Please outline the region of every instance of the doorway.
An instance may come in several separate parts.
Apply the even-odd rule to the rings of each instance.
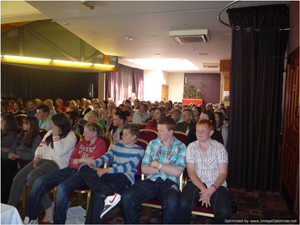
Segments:
[[[162,85],[161,100],[164,101],[168,101],[169,100],[168,96],[169,92],[169,86],[167,85]]]

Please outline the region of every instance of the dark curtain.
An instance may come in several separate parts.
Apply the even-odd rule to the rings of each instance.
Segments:
[[[117,96],[118,101],[123,101],[124,99],[128,99],[131,95],[133,91],[133,68],[123,65],[119,64],[119,76],[118,80],[119,92],[118,98]]]
[[[106,78],[105,93],[105,97],[106,99],[110,98],[114,101],[116,102],[119,94],[119,89],[118,82],[119,72],[109,72],[107,73],[106,74]]]
[[[133,71],[133,91],[136,95],[136,97],[140,100],[144,100],[144,71],[140,69],[134,68]]]
[[[264,6],[244,8],[228,9],[227,11],[232,29],[232,50],[231,67],[230,96],[230,120],[228,150],[229,160],[228,183],[230,187],[263,190],[275,190],[278,186],[280,160],[279,158],[281,121],[282,115],[281,109],[282,103],[282,86],[284,66],[284,58],[288,37],[288,31],[281,30],[284,28],[289,28],[289,9],[287,5],[274,5],[272,6]]]

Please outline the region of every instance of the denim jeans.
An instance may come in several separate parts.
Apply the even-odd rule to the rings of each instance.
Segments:
[[[101,224],[104,218],[100,219],[100,215],[104,207],[104,201],[106,197],[115,193],[119,192],[131,184],[131,183],[127,176],[122,173],[112,174],[105,174],[100,177],[97,174],[95,170],[87,166],[83,166],[80,170],[80,172],[87,186],[91,189],[93,193],[87,215],[86,224]]]
[[[44,196],[55,187],[58,186],[57,191],[55,202],[55,209],[54,224],[65,224],[67,211],[71,203],[68,198],[68,194],[81,187],[85,184],[80,174],[77,169],[71,168],[66,168],[48,174],[36,180],[31,190],[27,201],[26,208],[26,214],[29,218],[34,220],[38,218],[39,211],[44,199]]]
[[[59,170],[59,168],[55,162],[51,160],[43,159],[41,159],[39,163],[37,168],[33,168],[33,161],[29,163],[17,173],[13,180],[13,183],[11,188],[10,193],[8,204],[13,206],[16,207],[19,202],[23,190],[23,186],[28,182],[32,188],[34,184],[37,179],[49,173]],[[49,198],[48,194],[45,194],[45,198],[43,203],[43,207],[46,209],[50,207],[53,201]]]
[[[230,219],[231,215],[231,204],[229,194],[227,188],[220,186],[217,191],[213,193],[210,199],[210,204],[214,211],[214,224],[223,224],[225,219]],[[200,195],[199,197],[200,189],[191,182],[193,181],[188,181],[187,185],[184,188],[180,196],[180,223],[185,224],[191,224],[191,215],[192,209],[199,203]]]
[[[139,220],[137,206],[153,198],[157,197],[161,203],[162,209],[162,224],[175,224],[179,222],[179,209],[180,205],[179,200],[179,196],[180,192],[177,184],[169,179],[163,180],[159,177],[156,181],[152,181],[148,179],[136,182],[136,183],[122,194],[121,201],[122,210],[125,223],[130,224],[138,224]]]

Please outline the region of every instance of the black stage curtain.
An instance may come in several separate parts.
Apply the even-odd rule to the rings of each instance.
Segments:
[[[284,64],[284,57],[286,49],[289,31],[281,30],[284,28],[289,28],[289,9],[287,5],[273,5],[271,6],[264,6],[244,8],[228,9],[227,11],[232,29],[232,46],[230,96],[230,120],[228,149],[229,161],[228,183],[230,187],[241,188],[245,188],[248,190],[258,189],[263,191],[270,190],[275,190],[278,186],[278,180],[279,176],[278,172],[279,162],[280,135],[282,114],[281,110],[282,102],[282,91]]]

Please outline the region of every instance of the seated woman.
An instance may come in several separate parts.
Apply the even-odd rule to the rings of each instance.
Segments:
[[[7,114],[2,116],[1,117],[1,159],[6,159],[8,158],[8,154],[11,147],[15,141],[20,130],[14,115]]]
[[[227,126],[223,124],[224,120],[224,116],[225,112],[224,114],[221,112],[214,112],[216,125],[215,130],[215,132],[220,132],[223,140],[223,145],[224,143],[225,148],[227,148],[228,134],[228,128]]]
[[[193,106],[192,112],[193,110],[194,117],[196,122],[199,121],[200,117],[200,115],[202,111],[201,107],[195,106],[194,108]]]
[[[129,117],[129,112],[127,111],[117,111],[113,116],[113,123],[111,127],[109,129],[110,136],[112,139],[114,144],[121,141],[123,126],[125,125],[128,115]]]
[[[162,107],[157,107],[159,108],[155,109],[154,114],[154,119],[147,122],[147,124],[145,128],[146,129],[150,129],[156,131],[157,131],[157,127],[158,123],[162,118],[166,117],[165,109]]]
[[[79,118],[82,118],[83,119],[86,114],[91,111],[90,104],[90,100],[85,100],[84,103],[83,107],[81,109],[80,113]]]
[[[68,166],[68,162],[71,155],[75,148],[76,142],[77,140],[75,134],[71,131],[69,121],[65,114],[59,113],[52,117],[52,129],[46,133],[42,141],[37,149],[36,148],[34,161],[31,162],[18,172],[13,181],[10,193],[8,204],[16,207],[19,201],[22,194],[22,190],[24,185],[28,182],[31,187],[32,187],[36,179],[44,175],[57,170],[62,169]],[[43,222],[48,222],[52,218],[52,214],[53,208],[52,202],[46,193],[45,198],[43,205],[45,212],[45,217]]]
[[[98,123],[99,123],[100,119],[100,117],[98,111],[93,110],[88,113],[86,115],[83,120],[79,121],[81,122],[79,123],[84,125],[89,122]]]
[[[196,127],[196,122],[194,118],[194,115],[192,110],[188,108],[182,110],[182,114],[181,115],[183,122],[180,122],[176,124],[176,128],[175,131],[179,131],[188,134],[190,130]]]
[[[211,137],[214,131],[212,123],[208,120],[200,120],[197,124],[196,129],[197,141],[191,143],[187,148],[186,158],[187,166],[187,172],[190,179],[184,188],[180,196],[180,223],[187,224],[191,223],[191,214],[192,210],[199,202],[206,207],[211,206],[214,211],[214,223],[219,224],[225,223],[225,219],[230,219],[231,215],[231,204],[226,181],[228,166],[228,153],[222,144],[216,141],[211,139]]]
[[[34,157],[34,153],[41,141],[41,138],[39,134],[39,128],[38,123],[39,123],[38,119],[34,116],[28,116],[23,119],[23,129],[10,149],[8,159],[3,160],[1,164],[1,197],[2,195],[1,202],[3,203],[7,203],[12,182],[17,172],[18,166],[18,159],[27,160],[32,160]]]
[[[85,183],[81,175],[78,170],[83,162],[90,163],[94,160],[102,156],[106,151],[106,146],[103,139],[104,132],[102,127],[95,123],[89,123],[84,126],[84,140],[81,140],[76,146],[75,150],[72,154],[69,161],[69,167],[47,174],[36,180],[30,192],[26,206],[26,217],[24,221],[25,224],[31,222],[37,221],[40,208],[42,205],[45,195],[55,187],[58,186],[55,202],[54,224],[65,224],[67,211],[71,204],[68,198],[68,194],[85,185]],[[51,211],[53,216],[53,207]]]
[[[109,102],[108,102],[107,106],[107,110],[104,114],[103,112],[105,123],[106,121],[106,127],[110,128],[108,127],[110,127],[112,122],[113,122],[112,119],[114,114],[113,109],[117,108],[116,107],[116,106],[115,102],[111,101]]]
[[[64,105],[63,107],[63,100],[59,98],[57,99],[56,100],[56,105],[58,106],[55,107],[55,111],[58,113],[63,113],[67,111],[67,109]]]
[[[12,115],[24,114],[23,113],[25,112],[23,111],[22,110],[22,106],[20,102],[19,101],[15,101],[17,102],[14,102],[14,107],[13,108]]]

